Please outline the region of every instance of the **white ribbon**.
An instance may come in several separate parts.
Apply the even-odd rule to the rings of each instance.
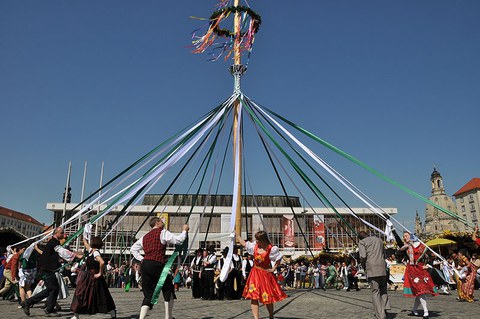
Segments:
[[[235,224],[238,205],[237,201],[238,197],[239,185],[240,166],[241,162],[240,153],[241,138],[240,134],[242,109],[241,97],[244,95],[240,93],[239,101],[239,105],[236,116],[237,116],[237,121],[239,124],[236,129],[236,140],[235,142],[237,146],[235,150],[235,169],[233,194],[232,203],[231,217],[230,222],[230,229],[233,233],[235,230]],[[230,240],[228,245],[229,249],[223,266],[220,275],[220,279],[223,283],[227,279],[230,268],[232,261],[233,250],[236,236],[230,236]]]
[[[91,236],[92,225],[89,221],[84,227],[83,236],[83,238],[89,242],[90,244]]]

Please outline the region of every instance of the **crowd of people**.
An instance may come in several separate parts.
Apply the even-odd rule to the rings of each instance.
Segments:
[[[271,244],[266,233],[262,231],[256,233],[254,242],[246,241],[236,234],[237,242],[243,247],[244,255],[238,255],[240,246],[235,246],[230,256],[228,247],[224,248],[219,258],[214,246],[197,249],[188,262],[177,262],[169,269],[164,270],[167,261],[166,246],[182,244],[190,227],[184,225],[182,234],[175,235],[166,230],[161,219],[156,216],[150,220],[151,231],[134,243],[130,250],[133,258],[118,265],[111,260],[106,261],[101,257],[102,240],[94,236],[89,240],[83,239],[85,251],[75,252],[61,246],[66,232],[60,227],[55,229],[51,238],[41,246],[18,245],[0,254],[0,297],[16,300],[27,316],[34,304],[41,303],[47,317],[57,317],[61,309],[56,299],[68,297],[68,286],[74,290],[70,308],[73,313],[72,319],[77,319],[83,314],[105,313],[116,319],[116,305],[108,289],[118,288],[123,289],[138,288],[145,294],[139,310],[139,318],[144,319],[153,306],[160,292],[156,290],[157,282],[163,281],[162,293],[165,304],[165,318],[172,318],[175,294],[182,286],[191,290],[192,298],[207,300],[221,300],[250,299],[253,317],[259,318],[259,302],[265,304],[270,318],[273,318],[273,304],[287,297],[285,291],[296,289],[332,289],[350,291],[369,287],[372,291],[373,307],[377,318],[383,319],[390,308],[387,289],[396,290],[402,282],[404,296],[415,298],[411,312],[413,316],[429,317],[427,302],[429,296],[434,296],[439,293],[450,294],[456,289],[458,302],[474,302],[474,290],[480,286],[480,259],[475,252],[470,256],[465,248],[452,253],[445,258],[430,250],[412,234],[405,232],[402,239],[397,238],[398,250],[386,257],[383,240],[363,232],[359,232],[359,254],[341,259],[302,260],[286,262],[277,246]],[[404,282],[393,281],[390,271],[394,264],[405,264]],[[480,246],[477,227],[471,239]],[[226,277],[221,279],[222,269],[227,269]],[[423,312],[417,311],[421,305]]]

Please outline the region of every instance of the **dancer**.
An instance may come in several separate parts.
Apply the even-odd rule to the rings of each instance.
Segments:
[[[480,246],[480,238],[476,236],[478,235],[477,234],[479,230],[479,229],[478,225],[476,225],[474,230],[472,234],[472,239],[479,248]]]
[[[149,232],[142,237],[131,247],[130,251],[134,257],[141,262],[142,284],[143,282],[142,290],[144,297],[140,311],[139,319],[144,319],[147,315],[148,311],[153,308],[152,297],[166,262],[166,250],[167,244],[182,244],[186,238],[189,227],[186,223],[183,227],[183,231],[177,237],[164,228],[164,223],[162,219],[158,217],[152,217],[149,223],[152,228]],[[165,302],[165,319],[172,319],[173,306],[173,302],[176,297],[175,295],[172,276],[169,274],[164,283],[162,290]],[[139,251],[143,250],[145,254],[143,257]]]
[[[4,287],[0,290],[0,294],[5,300],[5,297],[10,296],[11,290],[17,282],[18,272],[19,268],[18,267],[18,263],[19,259],[25,248],[24,246],[23,248],[17,247],[12,248],[12,254],[9,255],[6,260],[5,265],[4,271],[5,283]]]
[[[247,242],[236,233],[237,241],[246,248],[246,251],[254,256],[254,265],[247,280],[243,295],[244,299],[251,299],[251,307],[254,319],[259,319],[259,300],[265,305],[269,313],[269,318],[273,319],[274,311],[273,303],[280,301],[286,298],[287,296],[278,284],[276,279],[273,273],[280,263],[282,259],[282,255],[277,246],[273,246],[270,242],[267,233],[263,231],[259,231],[254,236],[256,241],[252,242]]]
[[[457,276],[457,286],[458,296],[457,300],[461,301],[474,302],[474,290],[476,274],[476,268],[474,264],[469,261],[466,250],[462,249],[463,250],[459,250],[457,259],[458,263],[458,267],[462,270],[459,272],[460,276]]]
[[[437,295],[434,282],[427,270],[428,267],[423,264],[423,259],[427,249],[425,245],[416,240],[412,236],[408,231],[403,234],[404,246],[399,249],[408,253],[408,259],[404,275],[404,287],[403,294],[407,297],[415,297],[412,313],[413,316],[420,316],[417,310],[418,306],[421,304],[424,311],[423,318],[429,318],[429,312],[427,306],[427,296],[430,295],[434,296]]]
[[[26,256],[25,249],[22,249],[23,251],[19,261],[20,266],[19,273],[19,289],[21,301],[24,302],[28,298],[32,297],[32,285],[34,284],[37,270],[36,268],[37,264],[37,260],[39,255],[40,255],[34,248],[28,257]]]
[[[85,238],[83,238],[84,247],[88,252],[88,256],[85,263],[86,267],[78,276],[77,283],[73,299],[71,305],[71,310],[75,313],[71,319],[79,319],[81,314],[109,313],[112,318],[116,318],[116,309],[114,301],[108,289],[108,285],[103,275],[103,271],[105,263],[98,250],[102,248],[102,242],[100,237],[93,236],[89,244]]]
[[[360,261],[366,273],[372,292],[372,299],[376,319],[385,319],[387,310],[391,309],[387,291],[387,283],[386,270],[385,253],[383,240],[375,236],[370,236],[364,231],[360,231],[357,236],[360,240],[358,244],[359,250]]]
[[[76,258],[82,259],[83,254],[74,252],[62,247],[59,241],[65,238],[65,233],[63,227],[58,227],[53,231],[53,236],[46,245],[42,253],[38,258],[37,268],[40,275],[42,276],[46,289],[22,302],[22,306],[23,310],[28,317],[30,314],[30,306],[35,304],[44,299],[47,298],[47,305],[45,312],[47,317],[56,317],[60,316],[55,309],[56,304],[60,288],[58,279],[55,274],[61,267],[59,260],[62,258],[68,262],[72,262]]]

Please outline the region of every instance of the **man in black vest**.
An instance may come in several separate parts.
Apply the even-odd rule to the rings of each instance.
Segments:
[[[196,250],[196,255],[194,258],[191,263],[192,273],[193,278],[192,279],[192,294],[193,298],[201,298],[202,294],[203,287],[201,284],[200,271],[201,273],[203,254],[203,250],[204,249],[200,248]]]
[[[55,273],[61,269],[60,258],[61,258],[68,262],[72,262],[76,257],[80,259],[83,257],[83,254],[74,252],[62,247],[60,241],[65,238],[65,233],[63,227],[58,227],[53,231],[53,236],[46,245],[42,253],[38,258],[37,268],[44,282],[46,289],[26,300],[22,304],[23,310],[28,317],[30,314],[30,306],[35,304],[47,297],[47,302],[45,312],[47,317],[59,317],[60,315],[55,311],[55,307],[57,300],[60,287]]]
[[[241,291],[243,292],[243,288],[245,285],[247,279],[252,268],[254,264],[253,259],[252,261],[252,256],[246,252],[244,254],[244,258],[242,261],[242,276],[243,278],[242,283],[242,287]]]
[[[202,261],[203,265],[203,269],[201,275],[204,289],[204,293],[202,299],[207,300],[215,300],[214,271],[216,266],[217,258],[215,252],[215,246],[212,245],[208,247],[208,253]]]

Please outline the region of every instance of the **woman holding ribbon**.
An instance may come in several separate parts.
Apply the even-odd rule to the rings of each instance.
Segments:
[[[265,231],[260,231],[255,234],[255,242],[246,241],[237,234],[237,241],[246,248],[246,252],[254,256],[254,264],[247,279],[243,294],[244,299],[250,299],[252,312],[255,319],[259,319],[259,300],[265,305],[269,313],[269,318],[273,319],[274,310],[273,303],[280,301],[286,298],[287,296],[277,282],[274,272],[280,264],[282,257],[278,247],[272,245]]]

